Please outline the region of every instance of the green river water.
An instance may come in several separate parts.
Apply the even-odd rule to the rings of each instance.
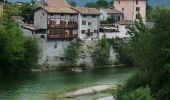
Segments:
[[[0,100],[51,100],[52,97],[56,96],[68,91],[78,89],[82,87],[104,84],[110,84],[120,82],[126,79],[134,70],[135,69],[129,68],[106,68],[104,69],[87,70],[85,71],[80,73],[65,71],[60,72],[62,71],[41,72],[22,74],[17,74],[5,75],[0,77]]]

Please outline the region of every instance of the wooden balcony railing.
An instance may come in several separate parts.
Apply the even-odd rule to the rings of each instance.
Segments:
[[[64,24],[66,25],[62,24],[64,25],[60,24],[48,24],[48,28],[56,28],[69,29],[74,29],[78,28],[78,24]]]
[[[78,34],[71,34],[73,35],[69,34],[71,35],[67,34],[56,35],[54,34],[48,34],[47,37],[49,39],[72,39],[77,38]]]

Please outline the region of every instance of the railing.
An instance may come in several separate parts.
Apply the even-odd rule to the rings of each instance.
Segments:
[[[48,28],[60,28],[67,29],[74,28],[74,29],[78,28],[78,24],[64,24],[66,25],[58,24],[48,24]]]
[[[71,34],[73,35],[66,34],[58,35],[52,34],[48,34],[47,37],[49,39],[72,39],[77,38],[78,34]]]

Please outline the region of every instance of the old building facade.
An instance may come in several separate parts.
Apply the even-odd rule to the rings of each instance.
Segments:
[[[139,18],[139,14],[140,14],[144,22],[146,22],[146,0],[114,0],[114,4],[113,7],[117,10],[121,11],[124,15],[124,20],[133,21]]]
[[[79,13],[78,16],[78,24],[79,22],[78,29],[78,37],[81,39],[89,39],[87,38],[93,39],[97,39],[99,35],[99,31],[100,21],[99,17],[100,13],[99,10],[98,10],[94,8],[80,8],[76,7],[78,8],[72,8],[75,10]]]
[[[97,9],[93,8],[74,8],[69,5],[65,0],[48,0],[46,5],[38,8],[36,10],[34,13],[34,24],[32,25],[23,25],[22,28],[24,32],[25,36],[34,36],[39,38],[39,40],[42,51],[41,50],[40,64],[47,65],[57,65],[64,64],[65,62],[65,54],[64,56],[65,48],[71,43],[73,39],[80,38],[80,39],[93,38],[97,38],[98,36],[99,22],[99,12]],[[82,30],[84,30],[87,32],[82,33]],[[94,10],[97,13],[93,14]],[[88,32],[90,33],[88,35],[87,31]],[[83,23],[85,22],[86,24]]]

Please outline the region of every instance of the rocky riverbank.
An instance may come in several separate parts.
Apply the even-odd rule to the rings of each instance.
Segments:
[[[87,87],[73,91],[67,92],[61,95],[59,98],[75,98],[79,96],[87,95],[94,94],[94,95],[102,92],[113,90],[117,90],[117,85],[113,84],[107,84],[103,85],[99,85],[88,87]],[[96,98],[96,100],[110,100],[114,100],[113,96],[107,96],[107,97]],[[112,99],[110,98],[112,97]]]

